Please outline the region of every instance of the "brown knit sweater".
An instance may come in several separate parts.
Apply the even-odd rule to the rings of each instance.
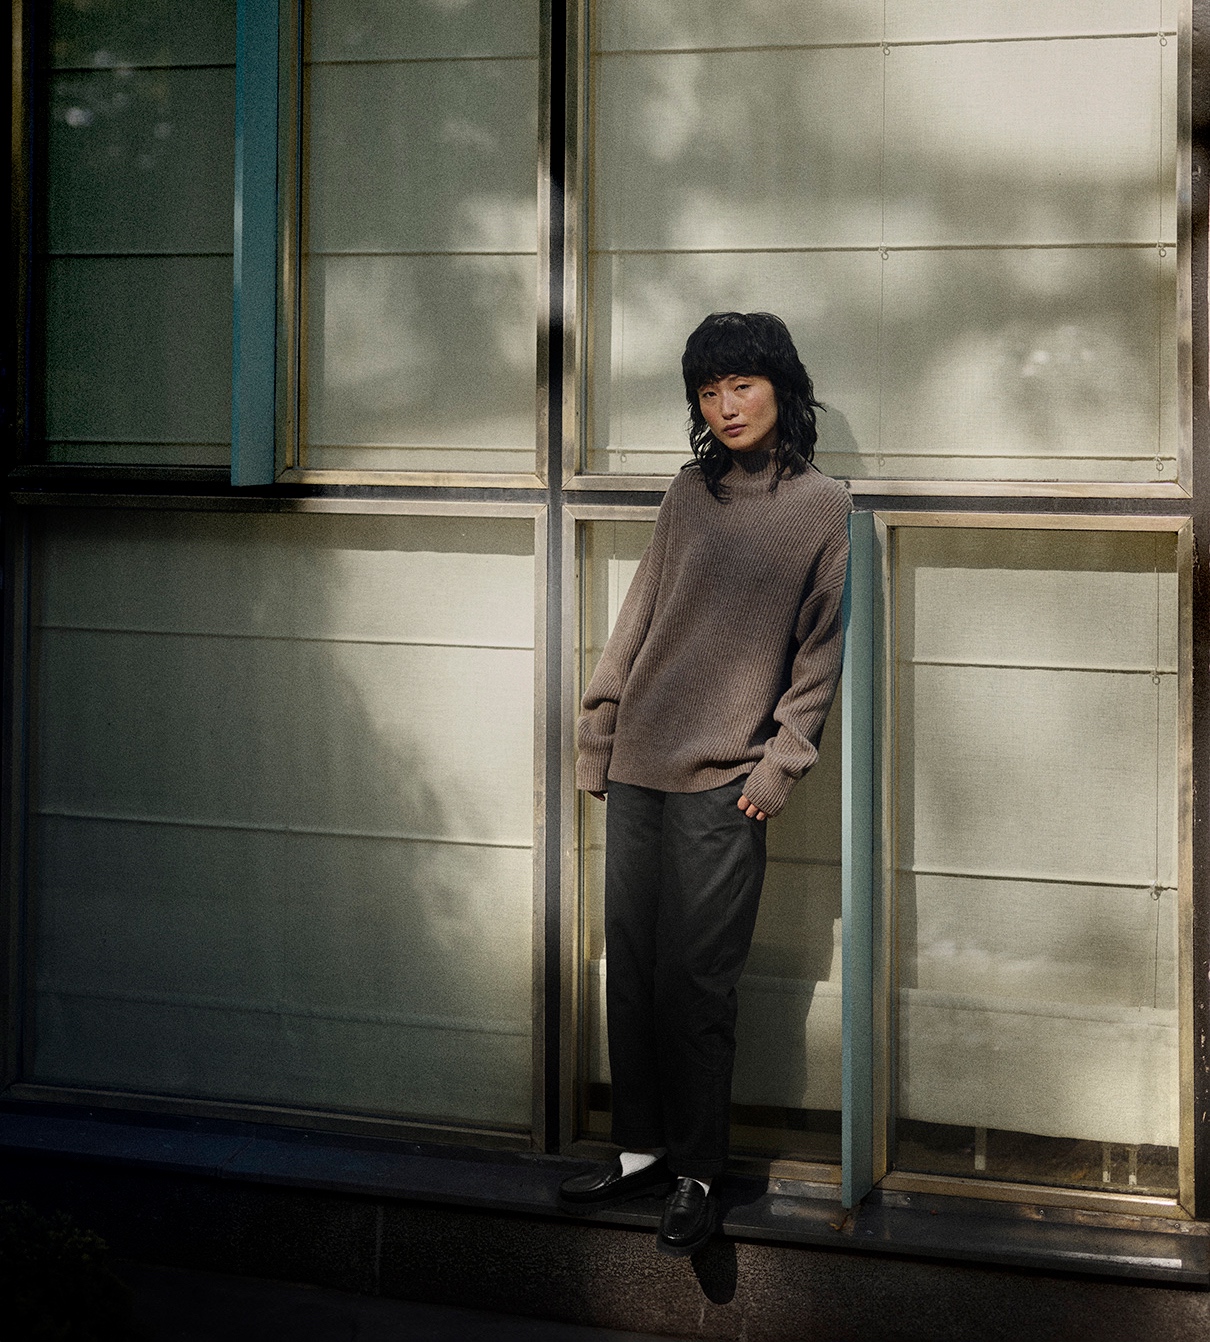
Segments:
[[[725,479],[727,502],[713,499],[695,467],[677,474],[667,492],[652,536],[583,700],[578,729],[577,785],[587,791],[606,791],[608,779],[677,793],[705,791],[747,774],[746,796],[770,817],[782,810],[796,781],[818,758],[817,744],[839,679],[843,647],[841,605],[848,553],[847,519],[852,504],[844,487],[812,468],[769,491],[774,466],[768,454],[737,454]]]

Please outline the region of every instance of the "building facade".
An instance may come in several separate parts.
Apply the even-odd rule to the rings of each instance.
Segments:
[[[573,791],[574,708],[645,545],[662,491],[687,454],[678,361],[685,335],[709,310],[775,310],[790,324],[824,405],[816,464],[849,484],[855,503],[846,678],[815,769],[770,829],[770,873],[742,996],[734,1114],[736,1165],[841,1204],[915,1195],[1143,1221],[1178,1237],[1210,1212],[1207,1154],[1207,658],[1205,574],[1205,212],[1194,10],[1186,0],[951,4],[943,0],[204,0],[26,0],[14,10],[15,344],[8,550],[6,823],[9,948],[8,1112],[150,1115],[563,1156],[591,1153],[608,1132],[601,808]]]

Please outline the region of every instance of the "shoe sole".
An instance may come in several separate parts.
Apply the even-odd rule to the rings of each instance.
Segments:
[[[647,1197],[665,1198],[674,1181],[670,1179],[638,1190],[628,1191],[596,1201],[574,1202],[559,1198],[559,1207],[562,1212],[580,1215],[587,1215],[597,1211],[606,1210],[638,1198]]]
[[[657,1233],[656,1250],[666,1256],[677,1258],[690,1257],[706,1245],[718,1230],[719,1222],[717,1211],[712,1213],[708,1228],[695,1240],[680,1244],[669,1241]]]

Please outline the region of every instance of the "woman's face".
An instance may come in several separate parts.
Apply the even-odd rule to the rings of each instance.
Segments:
[[[718,441],[734,452],[771,451],[776,447],[778,414],[775,390],[769,378],[758,375],[730,375],[717,381],[704,384],[698,391],[698,403],[707,424]]]

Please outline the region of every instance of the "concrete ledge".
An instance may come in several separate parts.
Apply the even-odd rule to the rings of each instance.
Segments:
[[[660,1202],[642,1198],[588,1218],[567,1216],[557,1207],[557,1184],[582,1163],[559,1157],[453,1148],[372,1138],[359,1139],[186,1120],[137,1121],[126,1115],[0,1111],[0,1171],[6,1196],[36,1197],[40,1189],[75,1186],[129,1202],[122,1185],[169,1188],[175,1175],[208,1205],[243,1204],[255,1188],[322,1195],[323,1204],[357,1218],[375,1206],[392,1218],[402,1203],[542,1219],[574,1236],[594,1229],[651,1233],[659,1222]],[[1210,1228],[1204,1223],[1184,1223],[916,1194],[872,1194],[856,1212],[845,1215],[829,1189],[787,1181],[729,1176],[720,1188],[726,1237],[745,1241],[1002,1265],[1039,1270],[1129,1278],[1210,1287]],[[235,1265],[222,1254],[214,1269],[274,1275],[272,1264]],[[90,1220],[104,1235],[97,1203]],[[145,1257],[145,1248],[122,1247],[122,1252]]]

